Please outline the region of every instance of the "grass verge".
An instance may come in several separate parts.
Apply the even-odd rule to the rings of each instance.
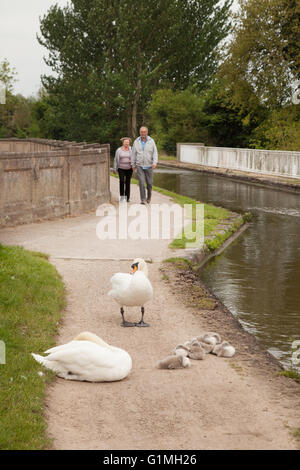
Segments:
[[[164,153],[160,153],[159,156],[159,160],[166,161],[171,161],[169,160],[176,161],[177,161],[177,157],[173,155],[168,155]]]
[[[198,265],[185,258],[168,258],[164,260],[160,270],[162,275],[162,279],[169,282],[171,278],[176,281],[180,280],[180,284],[176,283],[176,288],[179,293],[181,290],[181,295],[185,303],[189,307],[193,307],[198,312],[202,312],[203,310],[212,311],[217,307],[217,302],[203,286],[196,272],[198,269]]]
[[[290,369],[292,370],[285,370],[278,373],[278,375],[281,375],[292,379],[299,383],[300,383],[300,375],[297,371]]]
[[[54,338],[58,331],[59,321],[65,305],[65,288],[61,278],[54,266],[47,261],[48,256],[44,254],[25,250],[20,247],[0,245],[0,338],[5,344],[5,364],[0,364],[0,449],[13,450],[33,450],[46,448],[50,443],[46,435],[46,425],[43,414],[45,393],[45,386],[53,377],[52,373],[44,369],[31,357],[31,352],[42,352],[54,344]],[[43,375],[38,375],[39,371],[43,371]]]

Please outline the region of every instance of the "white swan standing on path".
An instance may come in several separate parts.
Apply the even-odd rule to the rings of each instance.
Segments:
[[[89,332],[83,332],[77,336],[74,340],[62,345],[54,347],[45,351],[46,357],[31,353],[35,360],[49,369],[55,372],[59,377],[70,380],[97,382],[103,382],[118,381],[123,379],[130,373],[132,366],[132,361],[130,355],[124,350],[109,345],[96,335]]]
[[[146,262],[140,258],[136,258],[131,266],[132,270],[131,274],[125,273],[116,273],[111,279],[112,288],[107,295],[111,296],[120,306],[120,310],[123,320],[120,326],[127,327],[131,327],[135,326],[142,327],[150,326],[144,322],[144,304],[152,299],[153,293],[152,286],[148,278],[148,270]],[[136,323],[126,322],[124,316],[124,306],[140,306],[142,315],[140,322]]]

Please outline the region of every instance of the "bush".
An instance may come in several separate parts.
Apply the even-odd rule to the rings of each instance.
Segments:
[[[281,150],[300,151],[300,105],[290,105],[278,110],[274,110],[266,120],[259,126],[255,129],[251,143],[254,148]]]

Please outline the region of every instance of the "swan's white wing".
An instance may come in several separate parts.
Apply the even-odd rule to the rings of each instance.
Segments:
[[[148,301],[152,298],[153,294],[153,289],[151,284],[148,278],[141,272],[137,272],[134,276],[131,287],[132,298],[136,301],[135,305],[144,305],[144,303]]]
[[[45,354],[49,354],[58,351],[67,350],[65,349],[71,348],[75,345],[73,344],[79,342],[77,341],[73,340],[65,344],[56,346],[48,349],[48,350],[45,351]]]
[[[112,288],[108,293],[109,296],[113,297],[116,301],[122,305],[126,299],[126,295],[129,291],[130,293],[130,288],[132,280],[132,275],[127,273],[116,273],[111,279]]]
[[[55,351],[50,353],[47,357],[48,361],[58,362],[68,369],[74,374],[81,374],[83,371],[92,367],[103,368],[111,368],[115,366],[115,354],[110,350],[93,343],[86,341],[74,341],[72,346],[69,345],[67,348],[62,347],[58,347]]]
[[[128,273],[116,273],[111,279],[112,289],[128,289],[129,286],[132,280],[132,275]]]
[[[66,349],[70,347],[72,347],[72,346],[74,342],[74,341],[75,340],[71,341],[65,344],[56,346],[48,349],[48,350],[45,351],[45,354],[48,354],[54,352],[58,350]]]

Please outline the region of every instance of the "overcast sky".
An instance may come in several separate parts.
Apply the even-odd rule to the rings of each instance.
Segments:
[[[66,6],[69,0],[0,0],[0,63],[6,58],[9,62],[11,66],[15,68],[18,74],[18,82],[15,83],[14,92],[23,94],[24,96],[35,95],[41,85],[40,78],[41,74],[52,72],[46,65],[43,60],[43,56],[47,56],[47,50],[39,44],[36,38],[36,34],[39,33],[39,16],[43,16],[47,12],[51,5],[58,4],[61,6]]]
[[[11,66],[15,68],[18,74],[18,80],[15,84],[14,89],[14,93],[20,93],[26,97],[36,94],[41,85],[40,78],[41,74],[51,74],[53,71],[44,64],[43,56],[48,56],[47,50],[39,44],[36,38],[36,34],[39,33],[39,16],[43,16],[47,12],[51,5],[58,4],[63,7],[70,2],[67,0],[0,0],[0,63],[6,58],[9,62]]]

